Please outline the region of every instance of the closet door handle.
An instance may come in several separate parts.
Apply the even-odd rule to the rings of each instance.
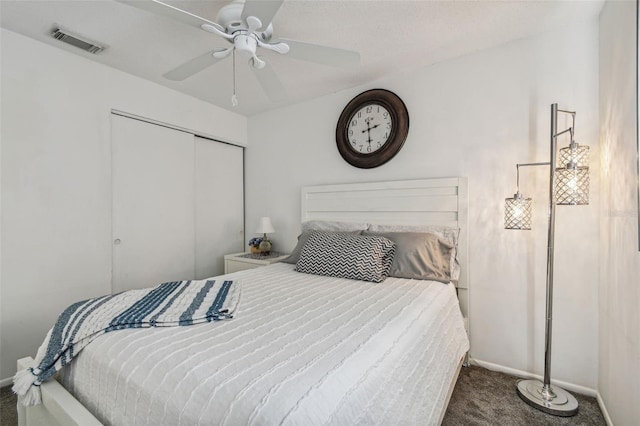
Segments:
[[[121,240],[119,239],[115,239],[114,242],[115,245],[119,245],[121,242]]]

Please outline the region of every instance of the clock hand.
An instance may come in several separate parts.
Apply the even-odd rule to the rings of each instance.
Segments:
[[[372,141],[370,131],[372,128],[370,125],[370,121],[366,121],[367,125],[367,129],[360,131],[363,133],[365,133],[365,130],[368,134],[368,137],[367,142],[368,142],[370,146]]]
[[[367,131],[368,133],[368,142],[370,146],[372,141],[371,137],[371,130],[376,128],[380,126],[380,124],[377,124],[371,127],[369,122],[367,123],[368,127]],[[364,134],[364,131],[363,132]]]
[[[369,131],[373,128],[371,126],[370,128],[370,123],[369,121],[365,122],[367,123],[368,128],[364,130],[362,130],[362,133],[369,132],[371,132]],[[374,127],[376,127],[375,125]]]

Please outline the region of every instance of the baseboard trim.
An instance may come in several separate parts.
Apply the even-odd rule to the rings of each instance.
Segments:
[[[597,401],[604,418],[607,425],[608,426],[613,426],[613,423],[606,408],[605,404],[599,392],[597,392],[596,397]]]
[[[472,358],[470,363],[487,369],[525,378],[542,380],[542,376],[500,365]],[[598,394],[596,390],[582,386],[562,381],[554,380],[552,378],[551,382],[561,387],[566,390],[572,391],[576,393],[593,397],[597,397]]]
[[[12,377],[8,377],[10,378],[0,379],[0,387],[3,387],[8,386],[12,384],[13,379]]]

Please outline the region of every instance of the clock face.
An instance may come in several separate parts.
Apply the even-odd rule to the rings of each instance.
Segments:
[[[372,154],[384,147],[389,139],[393,129],[393,124],[391,115],[387,109],[383,106],[378,104],[370,104],[364,106],[355,112],[350,118],[347,133],[349,142],[352,150],[365,155]]]

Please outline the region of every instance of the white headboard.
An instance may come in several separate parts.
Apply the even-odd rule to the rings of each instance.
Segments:
[[[468,205],[467,178],[461,177],[412,180],[312,186],[302,188],[302,221],[315,220],[326,220],[360,222],[380,224],[416,225],[431,224],[457,227],[461,229],[458,244],[458,258],[461,268],[460,278],[457,286],[461,309],[464,317],[468,319],[469,300],[468,245]]]

